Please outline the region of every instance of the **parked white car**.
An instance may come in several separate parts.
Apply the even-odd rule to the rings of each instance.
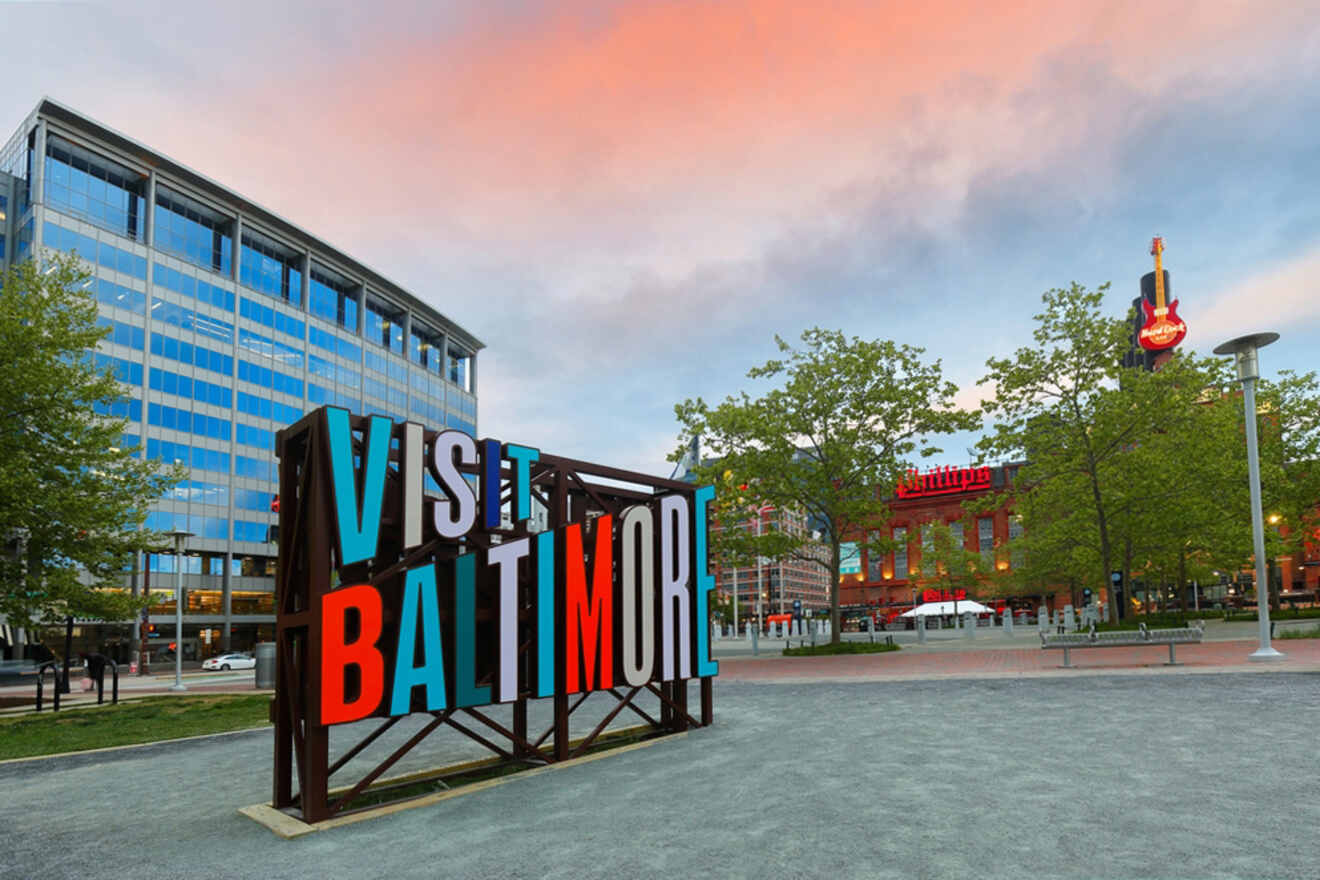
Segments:
[[[209,658],[202,663],[202,670],[215,670],[228,671],[232,669],[250,669],[255,667],[255,659],[250,654],[240,653],[228,653]]]

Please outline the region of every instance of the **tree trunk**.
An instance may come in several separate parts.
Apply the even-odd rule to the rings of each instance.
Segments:
[[[1133,550],[1130,536],[1125,542],[1124,563],[1122,572],[1123,596],[1123,602],[1119,607],[1123,610],[1119,615],[1120,620],[1126,617],[1126,611],[1130,607],[1130,602],[1133,597],[1133,591],[1130,576]]]
[[[1180,612],[1185,615],[1187,610],[1186,599],[1186,553],[1185,548],[1180,549],[1179,558],[1178,583],[1178,601]]]
[[[836,531],[831,538],[831,562],[830,604],[831,644],[837,646],[840,642],[840,590],[839,586],[841,557],[840,542]]]

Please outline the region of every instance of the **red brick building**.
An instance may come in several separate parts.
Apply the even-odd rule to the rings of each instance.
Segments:
[[[961,531],[966,550],[979,553],[1000,571],[1011,571],[1014,559],[1008,542],[1019,534],[1020,523],[1010,510],[1000,508],[989,514],[969,518],[963,507],[964,502],[1006,489],[1020,465],[1011,464],[995,467],[964,468],[942,467],[922,473],[913,470],[888,501],[893,516],[881,528],[900,544],[896,551],[874,555],[861,548],[857,571],[841,574],[840,605],[854,613],[865,612],[888,616],[904,611],[923,601],[939,600],[939,595],[922,596],[928,588],[922,565],[924,526],[933,522],[946,522],[957,536]],[[1060,607],[1072,601],[1065,589],[1045,596],[1050,607]],[[1027,607],[1040,600],[1027,597],[1008,601],[1015,607]],[[852,539],[859,544],[864,536],[858,535]]]

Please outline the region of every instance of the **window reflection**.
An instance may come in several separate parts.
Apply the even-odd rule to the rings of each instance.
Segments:
[[[471,391],[470,382],[470,355],[451,347],[448,356],[448,362],[449,380],[465,391]]]
[[[358,324],[358,292],[355,284],[337,273],[315,264],[311,270],[309,286],[309,299],[308,308],[311,313],[328,321],[333,322],[348,330],[356,331]]]
[[[241,283],[251,288],[295,305],[301,305],[302,293],[302,255],[253,230],[245,229],[242,236],[242,254],[239,273]]]
[[[402,328],[404,315],[402,311],[393,308],[377,300],[369,299],[366,306],[364,329],[367,339],[398,354],[403,354],[403,335]]]
[[[427,327],[415,319],[412,324],[409,341],[409,358],[429,372],[439,375],[443,371],[442,362],[444,347],[444,338],[442,334]]]
[[[76,215],[104,229],[138,240],[142,237],[145,200],[146,176],[73,144],[57,136],[52,135],[47,138],[47,154],[45,168],[45,195],[48,202],[59,210]]]
[[[154,230],[155,247],[165,250],[204,268],[226,274],[232,270],[233,220],[194,200],[158,184],[157,188]]]

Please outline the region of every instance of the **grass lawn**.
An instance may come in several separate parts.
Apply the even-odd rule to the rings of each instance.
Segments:
[[[1320,638],[1320,625],[1304,628],[1293,628],[1281,630],[1273,637],[1276,639],[1283,639],[1287,640],[1296,639],[1311,639]]]
[[[264,726],[268,724],[270,694],[219,694],[206,696],[162,696],[88,709],[73,709],[0,719],[0,760],[142,743]]]

